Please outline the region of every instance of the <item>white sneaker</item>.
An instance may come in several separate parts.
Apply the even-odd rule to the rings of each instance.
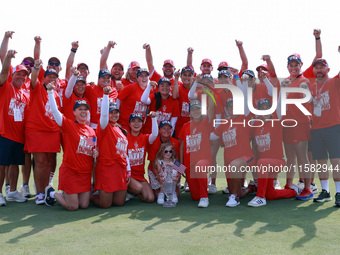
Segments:
[[[7,195],[10,191],[10,186],[8,185],[6,186],[5,187],[5,191],[6,197]]]
[[[297,196],[301,193],[303,189],[300,189],[298,185],[294,184],[293,183],[290,187],[290,189],[292,189],[296,191]]]
[[[277,190],[281,190],[282,189],[280,185],[279,180],[274,180],[273,184],[275,189]]]
[[[184,187],[185,192],[189,192],[190,190],[187,182],[185,182]]]
[[[208,197],[204,197],[206,198],[201,198],[199,202],[198,207],[203,208],[207,208],[209,205],[209,201]]]
[[[258,207],[266,205],[266,200],[265,198],[261,198],[256,196],[248,203],[248,206],[254,207]]]
[[[126,196],[126,200],[124,201],[128,201],[132,199],[133,197],[134,199],[134,195],[131,194],[127,192]]]
[[[236,195],[235,194],[231,194],[227,203],[226,204],[227,207],[235,207],[240,204],[239,197]]]
[[[44,204],[45,204],[45,195],[39,192],[36,196],[35,198],[35,202],[37,205]]]
[[[213,194],[217,193],[217,188],[215,184],[211,184],[208,189],[208,194]]]
[[[162,205],[164,204],[164,193],[159,193],[158,195],[157,204]]]
[[[305,186],[304,182],[299,180],[297,184],[296,185],[299,189],[303,190]]]
[[[27,198],[30,198],[32,196],[30,192],[29,187],[28,185],[25,185],[21,186],[19,193],[20,192],[22,195],[23,196]]]
[[[6,196],[6,200],[9,201],[22,202],[26,202],[27,200],[27,198],[23,197],[17,190],[13,192],[8,192],[8,194]]]
[[[5,200],[2,193],[0,193],[0,206],[5,206],[6,204]]]
[[[223,194],[229,194],[229,190],[227,185],[226,188],[223,190],[222,191]]]
[[[311,183],[310,188],[313,194],[317,194],[318,193],[318,189],[315,183]]]
[[[173,193],[173,196],[172,201],[177,204],[178,202],[177,194],[175,193]]]

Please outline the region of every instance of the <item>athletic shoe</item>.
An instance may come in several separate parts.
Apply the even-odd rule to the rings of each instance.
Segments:
[[[175,193],[177,192],[173,193],[173,196],[172,201],[177,204],[178,202],[177,193]]]
[[[50,177],[49,183],[49,187],[50,185],[52,188],[53,184],[53,177]]]
[[[201,198],[198,205],[199,208],[207,208],[209,205],[209,201],[208,197],[204,197],[206,198]]]
[[[229,190],[227,185],[226,188],[223,190],[222,191],[223,194],[229,194]]]
[[[299,189],[303,190],[305,187],[305,185],[303,181],[299,180],[297,184],[295,185],[297,185]]]
[[[208,194],[213,194],[217,193],[217,188],[215,184],[211,184],[208,189]]]
[[[312,190],[313,194],[317,194],[318,193],[318,189],[315,183],[311,183],[310,188]]]
[[[5,187],[5,191],[6,197],[10,191],[10,187],[11,186],[7,185]]]
[[[127,192],[126,196],[126,200],[124,201],[128,201],[132,199],[133,197],[134,199],[134,195],[131,194]]]
[[[336,207],[340,207],[340,193],[336,193],[335,196],[335,201],[336,199],[335,204]]]
[[[258,207],[266,205],[266,200],[265,198],[261,198],[256,196],[248,203],[248,206],[254,207]]]
[[[28,185],[22,185],[19,192],[23,195],[21,196],[27,197],[25,198],[30,198],[32,196],[30,192],[29,187]]]
[[[296,196],[300,195],[302,191],[296,184],[292,184],[290,187],[290,189],[292,189],[296,192]],[[288,189],[286,187],[285,185],[285,189]]]
[[[8,192],[8,194],[6,196],[6,200],[9,201],[22,202],[26,202],[27,200],[27,198],[23,197],[17,190],[13,192]]]
[[[332,196],[331,198],[330,193],[323,189],[322,190],[316,199],[315,197],[313,201],[314,202],[323,202],[330,201],[332,200]]]
[[[212,179],[209,175],[208,182],[208,188],[210,186],[212,182]]]
[[[239,197],[236,195],[235,194],[231,194],[227,203],[226,204],[227,207],[235,207],[240,204]]]
[[[158,195],[157,204],[162,205],[164,204],[164,193],[159,193]]]
[[[2,193],[0,193],[0,206],[5,206],[6,204],[6,202],[4,198]]]
[[[184,183],[184,188],[185,192],[189,192],[190,190],[187,182]]]
[[[40,192],[39,191],[35,198],[35,203],[38,205],[44,204],[45,203],[44,199],[45,195]]]
[[[296,196],[296,199],[301,200],[308,200],[314,198],[314,194],[312,193],[310,189],[308,189],[304,188],[300,194]]]
[[[282,189],[280,185],[279,180],[274,180],[273,184],[275,189],[277,190],[281,190]]]
[[[55,191],[52,186],[50,186],[50,185],[46,187],[45,190],[45,196],[44,201],[47,206],[52,206],[56,203],[56,199],[51,197],[50,194],[51,192]]]

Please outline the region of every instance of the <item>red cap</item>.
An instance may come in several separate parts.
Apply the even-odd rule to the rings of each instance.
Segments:
[[[87,70],[89,70],[88,65],[85,63],[79,63],[77,66],[77,70],[79,67],[79,66],[83,65],[86,66]]]
[[[124,65],[120,62],[115,62],[112,67],[112,68],[116,65],[121,65],[121,66],[124,71]],[[139,65],[139,63],[137,62],[135,63],[138,63],[138,67]],[[130,63],[130,65],[131,65],[131,64]],[[133,67],[132,66],[132,68],[133,68]]]
[[[224,67],[229,67],[229,66],[227,62],[223,61],[224,62],[220,62],[218,66],[217,70],[219,70]]]
[[[212,61],[210,59],[206,58],[202,60],[201,65],[205,63],[210,63],[208,64],[212,65]]]
[[[302,63],[302,60],[300,54],[296,53],[292,53],[294,54],[291,54],[288,58],[292,56],[294,56],[298,57],[301,61]]]
[[[128,69],[135,68],[135,67],[139,67],[140,69],[140,64],[136,61],[132,61],[129,65]]]
[[[21,65],[17,65],[13,70],[12,74],[16,73],[14,72],[25,71],[28,75],[29,73],[26,67],[25,66],[20,64]]]
[[[174,68],[174,62],[172,60],[168,59],[166,61],[165,59],[163,66],[166,64],[169,64],[173,66]]]
[[[268,72],[268,69],[267,64],[262,64],[256,68],[257,69],[255,70],[259,72],[260,68],[263,68],[267,70]]]

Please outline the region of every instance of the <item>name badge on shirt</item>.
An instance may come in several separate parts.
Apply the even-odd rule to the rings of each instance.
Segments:
[[[322,111],[321,107],[321,103],[318,101],[319,102],[315,105],[314,106],[314,112],[315,116],[320,117],[321,117]]]
[[[15,108],[13,109],[14,113],[14,121],[17,122],[22,122],[22,116],[21,112],[19,108]]]

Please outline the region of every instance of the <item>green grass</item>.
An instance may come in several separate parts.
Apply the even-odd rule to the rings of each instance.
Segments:
[[[197,208],[197,202],[191,200],[189,193],[182,193],[176,208],[163,208],[155,203],[147,204],[136,198],[128,202],[122,207],[114,207],[104,210],[91,205],[88,209],[69,212],[64,209],[58,204],[53,207],[35,205],[33,197],[25,204],[8,202],[6,207],[0,207],[0,254],[113,254],[266,254],[285,254],[289,253],[302,254],[334,254],[340,241],[338,233],[340,218],[338,209],[333,207],[334,201],[334,183],[330,182],[333,201],[325,203],[304,202],[291,199],[269,201],[266,206],[258,208],[247,207],[247,202],[251,200],[253,196],[248,196],[241,200],[241,205],[235,208],[224,207],[228,196],[221,193],[225,185],[225,178],[217,178],[217,185],[220,192],[209,197],[211,206],[205,209]],[[284,184],[284,179],[280,178],[281,184]],[[57,177],[53,182],[57,186]]]

